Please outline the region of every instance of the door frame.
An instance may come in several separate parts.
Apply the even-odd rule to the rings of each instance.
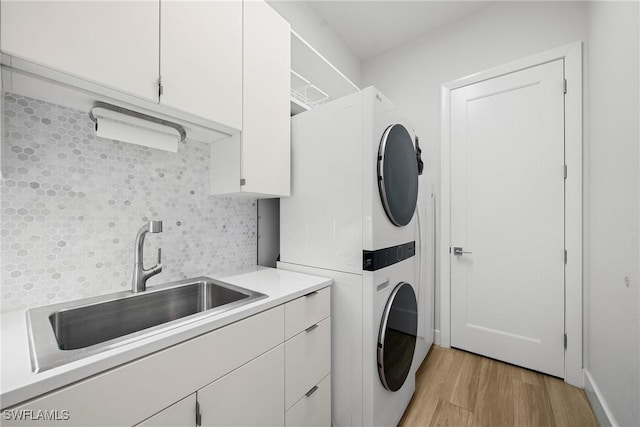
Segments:
[[[440,256],[440,346],[450,347],[451,321],[451,269],[450,238],[451,234],[450,139],[450,96],[452,90],[482,81],[560,59],[564,59],[565,75],[567,82],[567,91],[565,97],[565,162],[567,166],[567,177],[565,183],[565,247],[567,251],[567,260],[565,268],[565,332],[567,336],[567,346],[565,352],[565,381],[579,387],[583,387],[583,342],[582,235],[583,231],[582,176],[583,163],[582,158],[582,42],[578,41],[564,46],[446,83],[441,86],[441,151]]]

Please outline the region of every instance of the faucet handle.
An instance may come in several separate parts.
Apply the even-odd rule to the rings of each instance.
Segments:
[[[158,256],[157,260],[158,258],[157,264],[161,266],[162,250],[161,248],[158,248]]]

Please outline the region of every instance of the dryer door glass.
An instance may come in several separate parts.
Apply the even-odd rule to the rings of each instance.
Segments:
[[[388,217],[395,226],[405,226],[411,221],[416,207],[418,192],[418,167],[415,149],[410,135],[406,128],[398,123],[387,128],[384,133],[379,148],[377,169],[379,190],[383,206]]]
[[[379,376],[384,387],[389,390],[396,391],[402,387],[409,373],[413,359],[416,342],[417,328],[417,304],[415,292],[410,284],[402,282],[393,290],[384,310],[378,338],[378,352],[377,356]]]

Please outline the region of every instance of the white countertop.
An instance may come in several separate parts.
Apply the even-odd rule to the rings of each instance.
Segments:
[[[225,312],[208,316],[204,315],[197,320],[170,330],[158,333],[77,361],[38,373],[32,373],[30,359],[25,310],[3,313],[0,317],[1,328],[0,351],[1,376],[0,381],[0,407],[4,409],[37,396],[91,376],[106,370],[211,331],[330,285],[331,279],[287,271],[257,266],[240,272],[224,274],[215,274],[206,276],[266,294],[268,297]]]

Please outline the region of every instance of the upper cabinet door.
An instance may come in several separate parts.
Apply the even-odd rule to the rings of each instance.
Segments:
[[[242,0],[200,1],[169,1],[161,0],[160,47],[160,72],[163,89],[160,102],[165,105],[173,107],[236,129],[242,130]]]
[[[144,98],[157,102],[158,96],[159,30],[159,5],[157,1],[31,1],[3,0],[0,4],[0,50],[5,53],[65,72]]]
[[[243,111],[244,126],[242,134],[242,176],[244,184],[241,188],[242,192],[276,196],[290,196],[290,97],[289,93],[290,81],[290,25],[263,0],[245,0],[244,5],[244,29],[243,52],[244,57],[243,78]]]

